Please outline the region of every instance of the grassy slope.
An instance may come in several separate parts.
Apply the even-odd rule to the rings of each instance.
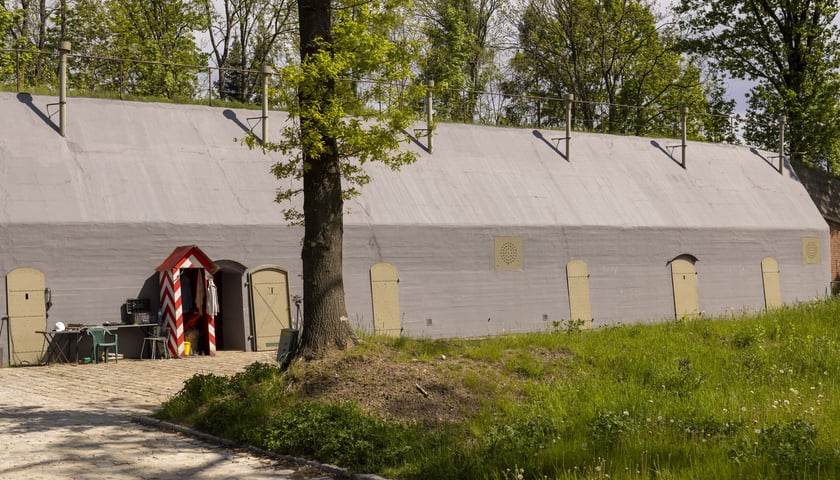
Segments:
[[[836,326],[840,301],[832,300],[783,308],[763,315],[614,327],[590,332],[560,331],[472,340],[439,341],[370,339],[331,364],[295,364],[289,373],[279,376],[273,367],[257,365],[231,380],[208,376],[194,377],[180,394],[165,405],[160,415],[218,434],[290,454],[301,455],[398,478],[708,478],[840,478],[840,388],[840,330]],[[422,366],[431,378],[448,383],[440,391],[460,391],[461,416],[441,422],[434,419],[398,418],[371,407],[357,394],[314,400],[306,381],[327,371],[358,384],[359,378],[378,374],[362,368],[383,356],[396,372],[403,366]]]

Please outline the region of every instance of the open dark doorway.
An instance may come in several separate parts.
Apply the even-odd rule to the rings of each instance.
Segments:
[[[216,323],[217,349],[243,351],[250,350],[248,322],[248,316],[245,310],[246,304],[244,300],[246,294],[245,285],[245,273],[247,269],[244,265],[232,260],[220,260],[215,262],[221,268],[213,277],[218,292],[219,312],[216,317]]]

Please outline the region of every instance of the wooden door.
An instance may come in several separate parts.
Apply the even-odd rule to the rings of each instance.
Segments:
[[[289,306],[288,274],[285,270],[274,266],[261,266],[249,272],[249,295],[251,303],[251,318],[254,350],[260,351],[277,349],[282,328],[290,328],[291,320],[291,312]]]

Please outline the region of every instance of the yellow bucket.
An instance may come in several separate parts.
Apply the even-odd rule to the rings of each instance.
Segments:
[[[184,344],[184,355],[187,356],[191,355],[191,342],[185,341]]]

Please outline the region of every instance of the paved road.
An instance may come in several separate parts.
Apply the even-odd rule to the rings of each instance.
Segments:
[[[272,362],[274,352],[219,352],[216,357],[194,357],[166,360],[124,360],[117,363],[90,365],[59,365],[0,369],[0,478],[5,479],[293,479],[320,479],[332,477],[313,468],[290,465],[202,442],[180,434],[162,431],[131,422],[131,415],[152,413],[159,404],[180,389],[184,380],[196,373],[231,374],[256,361]]]

